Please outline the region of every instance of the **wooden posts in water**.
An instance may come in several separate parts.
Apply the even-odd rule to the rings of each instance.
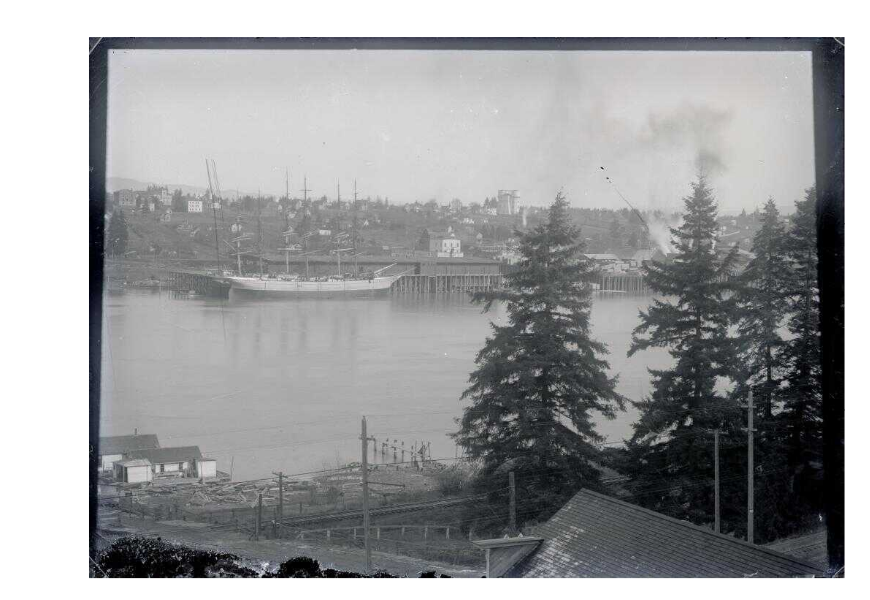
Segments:
[[[169,288],[174,291],[191,292],[203,296],[227,298],[229,294],[229,286],[221,284],[216,278],[208,274],[186,271],[170,271],[168,275],[169,277]]]
[[[464,293],[494,290],[502,286],[502,274],[465,274],[409,275],[405,274],[392,285],[391,292],[398,293],[433,294],[448,293]]]

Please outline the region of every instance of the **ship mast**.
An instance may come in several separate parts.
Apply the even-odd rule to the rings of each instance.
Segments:
[[[263,264],[262,260],[263,246],[262,230],[261,213],[261,194],[258,188],[257,207],[258,238],[258,248],[259,266],[260,274],[263,275]]]
[[[217,220],[213,187],[212,186],[212,179],[208,160],[206,157],[205,161],[207,169],[207,174],[209,186],[209,199],[211,200],[214,222],[215,242],[216,256],[218,272],[222,272],[220,257]]]
[[[303,191],[303,206],[307,206],[307,193],[312,190],[307,188],[307,175],[304,175],[304,178],[303,189],[299,191]]]

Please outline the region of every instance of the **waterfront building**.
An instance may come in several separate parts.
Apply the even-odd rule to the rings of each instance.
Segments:
[[[146,459],[150,461],[153,477],[197,477],[206,478],[217,477],[216,459],[204,458],[198,446],[187,446],[185,447],[178,447],[147,449],[131,452],[129,458]]]
[[[99,447],[99,455],[100,469],[103,471],[111,471],[115,462],[130,457],[130,453],[136,451],[150,449],[155,449],[160,447],[157,436],[153,434],[139,434],[135,431],[133,435],[111,436],[100,438]]]

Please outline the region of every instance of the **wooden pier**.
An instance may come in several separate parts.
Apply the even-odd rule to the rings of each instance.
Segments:
[[[404,275],[392,285],[391,290],[394,293],[437,294],[444,293],[458,293],[488,291],[499,288],[502,284],[502,274],[461,274],[445,275],[439,274],[437,275]]]
[[[202,272],[182,270],[177,270],[168,272],[170,289],[174,291],[185,292],[191,292],[198,295],[213,297],[228,298],[230,287],[228,283],[219,280],[212,275]]]
[[[643,276],[639,274],[602,274],[599,279],[599,291],[643,295],[651,293]]]

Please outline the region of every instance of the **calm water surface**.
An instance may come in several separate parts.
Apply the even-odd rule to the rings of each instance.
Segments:
[[[497,307],[485,315],[462,295],[443,297],[395,296],[373,299],[325,300],[263,300],[233,296],[228,300],[174,298],[169,292],[131,292],[105,296],[101,418],[102,434],[155,433],[163,446],[197,445],[236,480],[267,476],[272,470],[299,473],[359,460],[359,416],[368,415],[369,436],[402,440],[409,449],[414,441],[430,441],[433,457],[453,457],[457,449],[448,437],[464,404],[460,400],[477,353],[488,334],[490,320],[500,324],[505,312]],[[619,391],[634,400],[650,390],[647,367],[662,368],[671,362],[665,351],[653,350],[626,357],[638,310],[648,305],[649,297],[596,296],[592,314],[594,336],[609,346],[611,370],[620,376]],[[613,421],[599,419],[599,431],[615,442],[629,436],[636,413],[630,408]]]

